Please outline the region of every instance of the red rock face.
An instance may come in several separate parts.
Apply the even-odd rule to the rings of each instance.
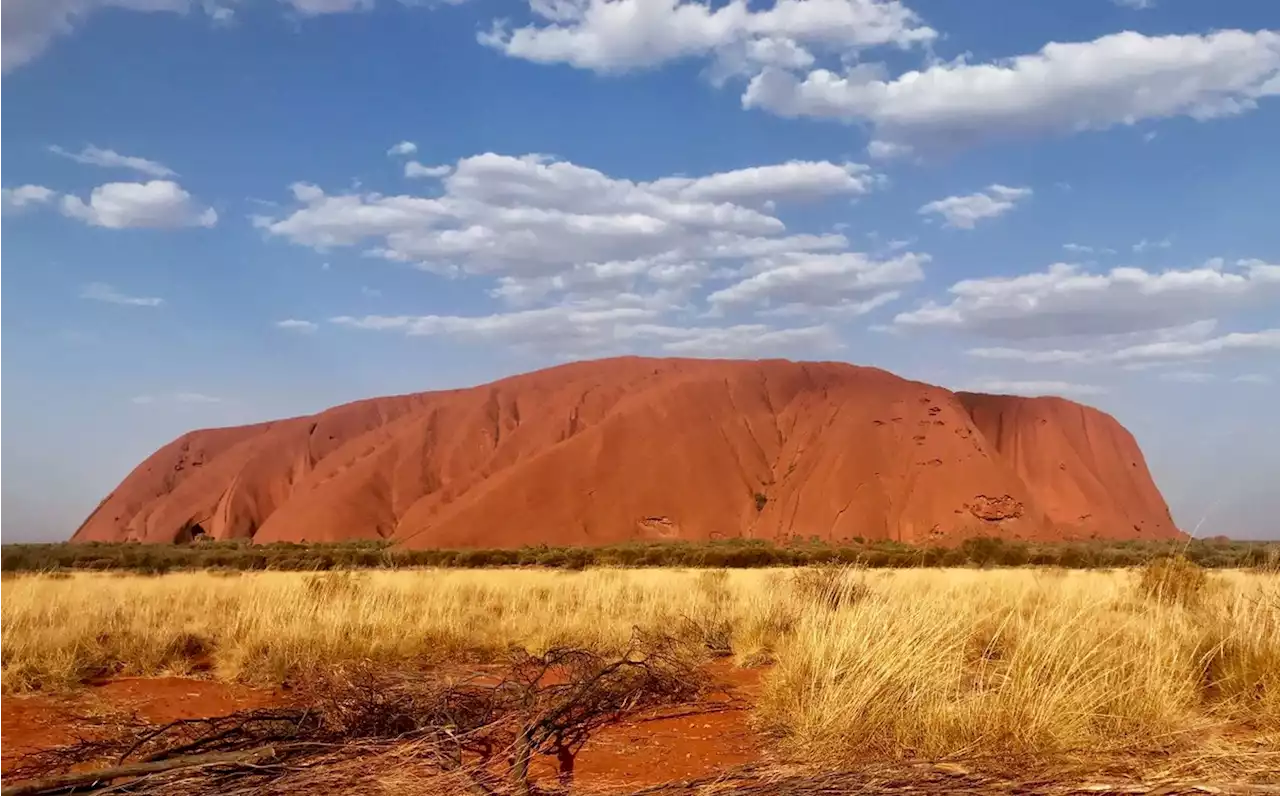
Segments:
[[[1073,538],[1171,538],[1179,535],[1133,437],[1109,415],[1063,399],[954,393],[874,369],[842,364],[627,358],[569,364],[473,388],[361,401],[311,416],[237,428],[191,432],[162,448],[137,467],[79,528],[73,540],[175,542],[197,535],[270,541],[329,541],[384,538],[412,547],[449,546],[590,545],[649,539],[892,539],[912,543],[950,543],[974,535],[1050,540]]]

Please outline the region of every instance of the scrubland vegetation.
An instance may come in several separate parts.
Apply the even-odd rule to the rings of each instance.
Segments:
[[[1162,749],[1208,743],[1223,725],[1263,734],[1280,732],[1280,575],[1262,571],[1205,572],[1189,561],[1175,558],[1134,570],[1100,572],[1043,568],[870,570],[846,567],[741,570],[603,569],[575,572],[528,569],[222,573],[198,572],[145,577],[124,573],[62,573],[9,576],[3,582],[3,689],[6,694],[61,690],[103,674],[193,673],[260,685],[303,681],[341,663],[414,668],[476,664],[502,659],[513,645],[537,654],[561,645],[614,654],[626,648],[636,629],[671,637],[688,651],[766,668],[756,716],[791,756],[835,764],[871,755],[940,757],[981,753],[1042,754],[1088,750]]]
[[[889,541],[869,541],[859,538],[831,542],[795,537],[783,545],[751,538],[706,542],[642,542],[594,547],[554,547],[543,545],[515,549],[411,550],[392,547],[389,543],[364,541],[324,544],[281,543],[256,545],[243,541],[202,541],[180,545],[122,543],[32,544],[3,545],[0,562],[7,573],[67,570],[126,570],[151,574],[212,569],[307,571],[338,569],[396,569],[417,567],[476,568],[527,566],[566,569],[597,567],[662,567],[741,568],[845,564],[876,568],[987,566],[1046,566],[1082,569],[1138,566],[1175,554],[1206,568],[1248,568],[1269,567],[1280,570],[1280,543],[1236,541],[1223,538],[1180,541],[1106,541],[1033,543],[995,538],[973,538],[953,547],[918,547]]]

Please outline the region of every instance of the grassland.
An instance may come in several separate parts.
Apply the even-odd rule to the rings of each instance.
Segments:
[[[1156,566],[1145,570],[973,569],[854,570],[842,568],[728,570],[594,569],[583,572],[536,570],[432,570],[306,573],[177,573],[154,578],[115,572],[8,576],[3,583],[3,692],[61,691],[103,674],[201,673],[226,680],[269,685],[308,678],[342,663],[370,661],[390,667],[493,661],[513,644],[535,652],[560,644],[609,651],[623,648],[636,628],[674,636],[692,652],[730,656],[740,666],[767,666],[757,716],[790,755],[835,764],[861,757],[1068,753],[1079,750],[1166,749],[1204,744],[1224,730],[1264,734],[1280,732],[1280,576],[1258,572],[1203,572],[1193,566]]]

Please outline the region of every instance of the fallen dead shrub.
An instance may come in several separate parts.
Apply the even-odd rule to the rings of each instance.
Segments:
[[[19,793],[40,794],[65,791],[69,781],[85,791],[108,786],[123,778],[132,794],[211,793],[238,794],[273,792],[286,781],[296,793],[299,773],[324,769],[327,785],[348,788],[369,770],[359,763],[390,754],[441,782],[461,783],[477,794],[530,794],[529,767],[534,755],[555,756],[562,783],[571,782],[577,753],[596,730],[643,710],[695,700],[708,682],[693,661],[681,654],[670,638],[636,635],[625,654],[614,658],[575,648],[556,648],[539,655],[515,651],[500,675],[474,674],[460,678],[387,671],[365,666],[350,668],[311,685],[301,697],[306,706],[245,711],[214,718],[177,721],[155,727],[135,724],[111,736],[29,755],[5,777],[7,786],[18,780]],[[336,772],[344,772],[349,782],[335,783]],[[100,768],[75,774],[89,764]]]

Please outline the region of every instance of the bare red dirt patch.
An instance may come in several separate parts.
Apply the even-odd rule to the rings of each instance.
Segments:
[[[750,711],[760,673],[718,665],[711,671],[722,687],[700,703],[663,709],[606,728],[588,740],[578,757],[574,781],[583,786],[648,786],[674,780],[702,777],[763,758],[764,742],[751,726]],[[132,714],[157,724],[183,719],[216,717],[241,710],[278,705],[287,701],[285,694],[210,681],[181,678],[132,678],[109,681],[69,695],[5,697],[3,701],[3,768],[7,772],[23,754],[73,742],[82,734],[90,737],[109,728],[110,716]],[[532,768],[534,780],[556,781],[555,760],[541,757]]]
[[[0,742],[3,770],[8,771],[22,754],[74,742],[82,734],[91,737],[108,729],[112,717],[133,714],[149,722],[160,724],[182,719],[214,717],[248,709],[280,704],[286,700],[280,693],[206,680],[169,677],[165,678],[124,678],[107,681],[67,695],[5,696],[0,707]]]

